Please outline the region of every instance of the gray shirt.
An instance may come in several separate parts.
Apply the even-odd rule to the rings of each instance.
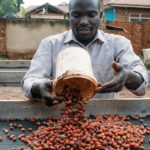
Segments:
[[[56,72],[56,59],[59,52],[66,48],[71,47],[81,47],[85,49],[89,54],[91,58],[92,65],[94,74],[98,81],[103,84],[113,79],[114,76],[112,66],[112,62],[115,61],[121,64],[128,69],[141,74],[144,80],[144,81],[135,91],[131,90],[134,94],[139,95],[145,92],[147,86],[148,80],[146,68],[140,58],[134,53],[131,42],[123,36],[105,33],[99,29],[97,34],[93,41],[92,41],[86,46],[80,43],[75,37],[72,30],[63,33],[45,38],[41,43],[31,62],[30,67],[28,71],[25,75],[22,81],[22,87],[23,91],[27,97],[32,98],[31,92],[31,88],[33,84],[42,80],[51,80],[55,78]],[[111,93],[99,94],[99,93],[94,96],[94,98],[116,98],[120,95],[117,93]],[[84,62],[84,57],[83,60]]]

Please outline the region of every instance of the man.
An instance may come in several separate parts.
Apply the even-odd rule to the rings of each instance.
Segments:
[[[118,35],[108,34],[98,29],[99,24],[101,16],[101,12],[99,0],[71,0],[70,5],[69,18],[72,30],[53,36],[48,37],[42,41],[38,49],[31,62],[30,68],[23,79],[22,86],[26,96],[30,98],[40,98],[45,99],[48,105],[52,105],[52,102],[56,99],[61,102],[64,99],[61,97],[54,97],[49,93],[52,89],[52,81],[55,77],[56,71],[56,59],[59,52],[64,49],[70,47],[81,47],[85,49],[90,55],[93,68],[94,74],[97,79],[101,84],[95,91],[96,93],[95,98],[118,98],[118,93],[124,86],[132,92],[137,95],[144,95],[148,81],[147,77],[147,73],[145,68],[142,62],[139,58],[133,51],[132,45],[129,40],[123,37]]]

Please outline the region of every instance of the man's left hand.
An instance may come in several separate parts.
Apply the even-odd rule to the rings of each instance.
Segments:
[[[99,87],[95,89],[95,92],[98,93],[105,93],[114,92],[118,92],[122,90],[126,83],[128,76],[128,70],[124,68],[121,64],[114,62],[112,64],[112,69],[113,67],[115,77],[111,81],[104,84],[103,85],[99,84]]]

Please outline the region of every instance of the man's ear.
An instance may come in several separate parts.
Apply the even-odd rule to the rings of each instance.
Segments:
[[[71,26],[71,21],[70,18],[71,20],[70,14],[71,13],[67,13],[69,22]]]
[[[100,11],[100,19],[102,19],[103,13],[103,11]]]
[[[70,18],[69,12],[68,11],[67,16],[69,20]]]

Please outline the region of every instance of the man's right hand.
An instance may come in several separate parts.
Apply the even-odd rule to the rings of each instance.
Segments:
[[[31,91],[33,98],[35,98],[44,99],[46,103],[46,105],[51,106],[52,106],[54,101],[57,100],[60,104],[63,100],[64,102],[64,97],[53,96],[50,94],[52,91],[52,81],[40,81],[42,82],[34,83],[32,86]]]

